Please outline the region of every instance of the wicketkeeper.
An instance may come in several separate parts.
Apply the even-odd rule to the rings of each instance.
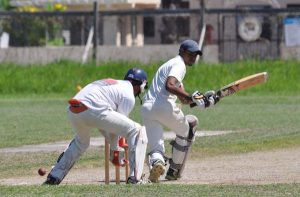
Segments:
[[[109,78],[92,82],[86,86],[69,101],[68,115],[72,126],[76,134],[66,150],[60,155],[56,164],[48,175],[44,184],[56,185],[60,184],[69,171],[82,154],[86,151],[90,143],[90,131],[94,128],[99,129],[110,142],[110,159],[113,164],[117,166],[122,166],[129,162],[130,170],[130,174],[127,183],[134,184],[139,182],[142,175],[147,143],[147,137],[145,128],[127,117],[132,110],[135,104],[135,97],[137,96],[147,88],[147,75],[144,70],[137,68],[132,68],[126,73],[124,80],[117,80]],[[119,136],[125,137],[128,143],[129,157],[129,161],[125,161],[124,152],[118,145]]]
[[[166,127],[170,129],[176,133],[176,137],[174,141],[171,142],[172,148],[172,157],[170,161],[170,165],[165,178],[169,180],[177,180],[180,176],[184,167],[184,163],[189,149],[194,139],[196,128],[198,121],[197,117],[190,115],[185,116],[180,108],[176,104],[177,96],[182,104],[196,104],[198,107],[203,109],[215,104],[218,100],[212,90],[203,95],[197,91],[191,95],[184,90],[182,82],[186,73],[186,66],[192,66],[195,62],[197,55],[202,55],[202,53],[195,41],[191,40],[186,40],[180,44],[179,54],[162,65],[155,74],[150,87],[144,98],[144,103],[141,109],[141,113],[144,126],[145,125],[148,138],[150,175],[148,179],[152,182],[158,182],[161,175],[165,174],[165,167],[166,163],[164,155],[165,151],[163,133],[164,132],[163,128]]]

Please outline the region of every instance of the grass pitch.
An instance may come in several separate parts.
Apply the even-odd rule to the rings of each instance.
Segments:
[[[260,150],[266,150],[300,146],[300,80],[299,75],[300,71],[299,62],[295,61],[266,61],[262,62],[249,61],[232,64],[214,65],[199,64],[188,69],[184,83],[188,91],[216,89],[247,75],[264,71],[269,72],[269,81],[265,84],[225,98],[213,108],[203,111],[186,107],[182,109],[187,114],[195,114],[200,120],[199,130],[230,130],[235,132],[227,135],[207,137],[203,140],[196,140],[192,150],[191,158],[214,156],[218,155],[242,153]],[[36,66],[20,67],[16,65],[0,65],[0,106],[2,117],[0,121],[0,148],[21,146],[28,144],[48,143],[63,140],[71,140],[73,136],[66,114],[67,100],[75,94],[77,84],[84,85],[94,80],[106,77],[122,78],[127,69],[134,64],[128,63],[107,63],[97,67],[89,65],[82,66],[78,63],[68,62],[61,62],[44,66]],[[272,184],[259,186],[236,185],[155,185],[136,187],[124,185],[119,186],[91,185],[68,185],[56,187],[28,186],[0,186],[0,196],[132,196],[299,196],[300,190],[300,184]],[[45,155],[41,153],[13,154],[0,153],[0,178],[16,177],[36,174],[36,169],[41,166],[50,166],[54,163],[59,153],[53,152]],[[79,168],[87,168],[100,167],[102,158],[95,150],[89,150],[75,165]],[[141,65],[149,74],[150,80],[160,64],[153,65]],[[138,104],[130,116],[140,123],[139,107]],[[99,136],[99,132],[93,132],[92,136]],[[166,141],[166,150],[171,150]]]

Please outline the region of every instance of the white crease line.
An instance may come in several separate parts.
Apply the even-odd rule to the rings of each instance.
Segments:
[[[0,149],[0,153],[11,153],[32,152],[38,152],[42,151],[42,152],[63,151],[67,147],[70,141],[62,141],[58,142],[50,143],[35,145],[26,145],[18,147],[4,148]],[[197,131],[196,134],[197,137],[213,136],[218,135],[222,135],[234,132],[232,131]],[[90,146],[104,146],[104,138],[102,137],[95,137],[90,139]],[[167,139],[174,139],[176,135],[175,134],[174,132],[165,132],[164,134],[164,138]]]

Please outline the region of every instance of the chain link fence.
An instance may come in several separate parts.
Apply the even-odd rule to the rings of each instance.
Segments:
[[[201,9],[154,10],[110,11],[102,11],[98,12],[97,28],[94,34],[97,38],[97,46],[125,46],[170,45],[176,45],[185,39],[189,38],[199,41],[201,29],[204,20],[206,25],[206,33],[204,45],[207,47],[212,46],[216,46],[216,54],[221,62],[229,62],[246,59],[277,59],[281,57],[282,47],[285,41],[284,26],[284,20],[288,17],[293,17],[297,18],[300,14],[300,9],[275,9],[261,7],[263,8],[251,9],[240,8],[234,9],[206,9],[204,18]],[[36,13],[16,12],[0,12],[0,34],[6,31],[9,35],[9,46],[14,47],[76,46],[83,46],[87,43],[91,29],[94,25],[95,14],[92,12],[40,12]]]

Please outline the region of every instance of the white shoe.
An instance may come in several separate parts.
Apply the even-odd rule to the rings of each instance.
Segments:
[[[156,161],[155,161],[153,165],[151,170],[150,171],[149,180],[153,183],[158,183],[159,181],[160,176],[164,174],[165,172],[165,165],[162,161],[158,160]]]

